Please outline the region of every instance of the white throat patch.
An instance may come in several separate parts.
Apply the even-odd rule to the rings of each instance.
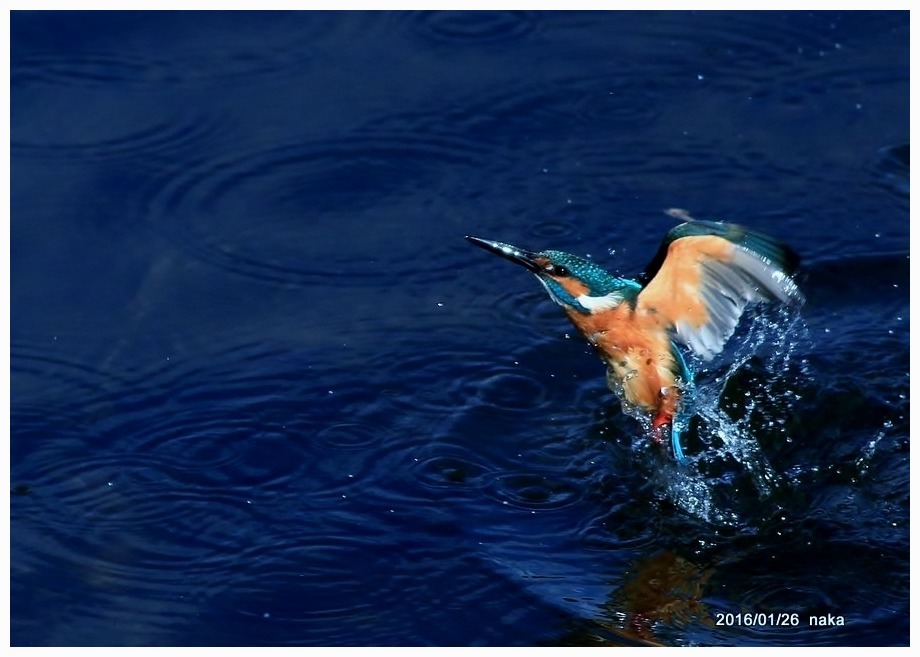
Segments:
[[[612,309],[619,305],[625,299],[619,292],[611,292],[603,296],[591,296],[583,294],[575,298],[583,307],[592,312],[597,312]]]

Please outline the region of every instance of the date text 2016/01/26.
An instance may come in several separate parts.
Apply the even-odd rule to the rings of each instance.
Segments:
[[[783,626],[796,627],[802,625],[807,619],[807,625],[820,627],[841,626],[845,625],[845,618],[841,615],[835,615],[830,613],[822,615],[809,615],[804,617],[798,613],[776,612],[769,613],[761,612],[744,612],[730,613],[716,612],[715,617],[715,625],[720,626],[740,626],[744,627],[761,626]]]

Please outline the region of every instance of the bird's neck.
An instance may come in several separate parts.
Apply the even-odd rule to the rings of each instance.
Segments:
[[[641,289],[638,283],[625,279],[611,277],[593,285],[591,293],[584,293],[574,297],[573,310],[586,315],[593,315],[606,312],[614,309],[624,302],[633,302]]]

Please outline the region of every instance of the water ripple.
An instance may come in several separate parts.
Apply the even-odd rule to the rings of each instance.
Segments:
[[[387,372],[388,385],[393,386],[390,400],[396,412],[420,414],[424,417],[445,417],[466,406],[469,401],[478,399],[482,376],[489,370],[488,354],[473,350],[453,349],[445,352],[422,351],[409,357],[404,357],[394,361],[388,354],[382,354],[367,365],[373,369]],[[406,385],[406,381],[411,381],[412,385]]]
[[[215,138],[221,128],[221,122],[211,117],[188,115],[158,120],[138,128],[133,127],[123,132],[118,132],[117,124],[100,125],[88,131],[83,131],[71,141],[63,140],[47,141],[36,138],[29,139],[13,138],[11,142],[12,156],[39,159],[71,160],[82,162],[101,160],[133,160],[141,156],[145,161],[145,166],[186,154]]]
[[[34,85],[73,86],[82,88],[105,87],[121,84],[158,84],[176,79],[176,70],[165,61],[145,58],[122,53],[97,52],[77,54],[71,53],[65,56],[48,53],[15,58],[11,63],[11,87],[16,88]]]
[[[378,443],[382,437],[380,428],[366,422],[346,422],[336,424],[323,428],[317,433],[317,437],[331,447],[346,450],[365,449]]]
[[[493,476],[486,489],[488,494],[495,499],[518,508],[537,511],[559,510],[580,501],[582,495],[579,482],[567,481],[561,478],[551,478],[543,473],[526,472],[503,472]]]
[[[504,86],[490,94],[477,94],[467,101],[455,102],[451,107],[435,113],[414,110],[378,119],[373,125],[414,125],[437,131],[450,130],[479,139],[484,142],[532,149],[535,145],[527,143],[548,132],[558,139],[559,125],[588,129],[636,126],[649,126],[661,113],[660,92],[646,81],[619,72],[608,75],[560,77],[549,82],[534,83],[530,81]],[[527,160],[525,164],[540,169],[533,161]]]
[[[175,363],[121,378],[108,376],[90,367],[39,356],[14,345],[12,375],[14,384],[38,368],[51,380],[60,380],[57,394],[31,393],[23,387],[10,419],[16,438],[11,444],[12,481],[23,492],[12,514],[18,523],[38,522],[54,535],[64,537],[82,534],[89,545],[72,547],[92,554],[105,553],[108,531],[120,535],[123,542],[138,540],[136,545],[121,544],[136,558],[150,539],[144,535],[167,527],[173,538],[202,557],[185,574],[209,568],[204,556],[226,557],[226,542],[239,537],[239,527],[249,524],[255,508],[296,481],[302,499],[338,496],[366,472],[372,453],[352,450],[353,457],[331,459],[326,450],[339,407],[332,406],[321,384],[308,385],[291,378],[296,372],[263,369],[278,366],[273,350],[262,347],[227,350],[205,366]],[[297,404],[312,402],[314,411],[308,417],[297,411]],[[242,540],[258,540],[253,534]],[[146,577],[142,568],[135,575]]]
[[[560,219],[547,218],[547,219],[537,219],[529,228],[528,235],[537,240],[545,241],[548,244],[565,240],[573,240],[579,235],[579,223],[574,220],[564,221]]]
[[[263,280],[293,284],[326,284],[333,278],[339,286],[398,280],[402,285],[415,278],[429,279],[453,270],[454,244],[430,244],[425,239],[425,225],[434,217],[449,214],[449,197],[439,198],[435,189],[449,185],[477,166],[488,153],[484,146],[448,135],[391,133],[354,135],[333,140],[281,146],[236,158],[210,161],[153,183],[139,203],[151,225],[186,253],[226,271]],[[426,212],[409,211],[408,205],[423,186],[435,205]],[[385,229],[397,216],[403,227],[399,232]],[[414,230],[405,227],[407,217],[416,217],[419,224]],[[425,253],[425,267],[419,267],[419,255]]]
[[[15,340],[11,345],[11,397],[15,404],[21,396],[26,403],[31,403],[36,396],[43,399],[65,399],[73,395],[84,397],[88,395],[92,398],[113,384],[124,383],[126,379],[60,354],[53,345],[45,344],[39,345]]]
[[[547,392],[545,386],[531,373],[514,371],[498,372],[494,371],[483,377],[479,385],[479,397],[484,403],[503,409],[528,412],[540,406],[546,398]]]
[[[875,160],[874,169],[882,187],[892,191],[905,199],[909,199],[910,187],[910,142],[906,142],[886,147],[880,150]]]
[[[32,86],[76,87],[84,90],[115,87],[132,88],[163,86],[178,86],[189,83],[197,85],[230,81],[237,82],[289,74],[307,66],[317,44],[348,24],[335,18],[334,13],[312,12],[294,12],[288,15],[284,27],[279,28],[276,17],[267,11],[263,16],[251,15],[248,20],[252,29],[262,21],[273,24],[275,36],[270,45],[259,37],[252,38],[249,31],[240,31],[231,18],[225,23],[222,16],[208,17],[210,48],[201,48],[201,34],[197,31],[188,31],[180,19],[170,29],[172,38],[168,48],[143,47],[142,42],[131,44],[154,54],[148,55],[122,48],[116,51],[94,50],[59,52],[38,52],[15,56],[11,62],[11,84],[24,90]],[[116,17],[128,24],[143,17]],[[226,31],[227,39],[217,47],[220,31]],[[130,33],[135,26],[129,26],[125,31]]]
[[[409,24],[410,31],[426,40],[437,43],[453,45],[478,45],[505,42],[523,38],[534,30],[540,23],[540,14],[536,12],[520,11],[421,11],[408,13],[404,15]]]
[[[438,445],[431,448],[437,454],[417,461],[413,469],[416,475],[423,485],[431,488],[454,490],[459,489],[476,490],[482,485],[484,477],[493,470],[494,466],[486,462],[473,451],[460,445]]]

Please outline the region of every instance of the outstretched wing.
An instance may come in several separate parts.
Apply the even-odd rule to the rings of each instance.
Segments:
[[[647,283],[636,299],[636,311],[651,317],[674,331],[676,338],[706,360],[717,354],[734,331],[746,306],[762,301],[777,301],[784,304],[802,304],[804,297],[790,276],[798,261],[797,256],[787,247],[771,237],[751,231],[734,224],[704,221],[692,221],[678,226],[670,231],[641,279]]]

